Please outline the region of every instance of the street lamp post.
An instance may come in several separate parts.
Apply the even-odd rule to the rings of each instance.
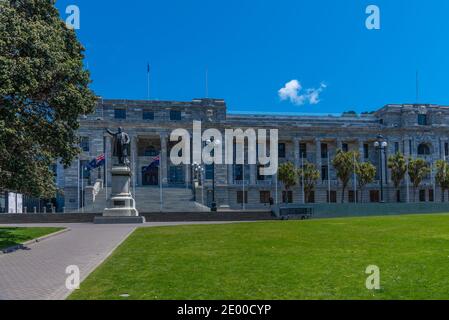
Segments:
[[[377,138],[378,139],[374,142],[374,146],[379,153],[379,158],[380,178],[380,187],[381,191],[380,198],[380,202],[385,202],[384,199],[383,178],[383,165],[382,156],[383,152],[385,156],[386,147],[388,147],[388,144],[382,135],[378,135]]]
[[[197,199],[196,194],[196,190],[195,181],[193,180],[202,181],[202,178],[201,178],[204,171],[204,166],[195,162],[194,162],[192,167],[193,175],[192,180],[192,184],[194,195],[194,201],[198,200]],[[201,185],[203,189],[204,186]]]
[[[212,196],[211,212],[216,212],[217,210],[217,206],[215,194],[215,159],[213,162],[213,169]],[[208,140],[206,141],[207,145],[210,145],[214,147],[220,146],[221,142],[221,141],[217,139],[218,140],[213,139],[215,140]]]

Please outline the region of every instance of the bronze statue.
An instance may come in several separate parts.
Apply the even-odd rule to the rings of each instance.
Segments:
[[[115,133],[108,129],[105,129],[107,133],[114,137],[113,144],[113,155],[117,156],[118,158],[119,164],[124,165],[129,165],[128,154],[128,148],[130,144],[130,139],[128,134],[124,132],[123,133],[123,128],[119,127],[117,132],[115,132]]]

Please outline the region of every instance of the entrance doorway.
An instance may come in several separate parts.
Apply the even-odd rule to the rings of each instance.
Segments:
[[[159,168],[157,167],[153,167],[146,170],[145,171],[146,167],[143,167],[142,170],[142,185],[145,186],[155,186],[159,184]]]

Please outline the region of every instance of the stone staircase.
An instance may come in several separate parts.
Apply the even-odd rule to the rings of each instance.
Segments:
[[[168,187],[170,188],[163,188],[163,203],[162,212],[210,212],[209,208],[193,201],[192,189]],[[160,191],[159,187],[136,187],[135,193],[134,197],[136,201],[137,210],[141,213],[161,212],[160,207]],[[97,194],[92,204],[85,206],[81,212],[92,213],[102,213],[104,208],[107,207],[107,203],[105,193],[106,191],[103,187]],[[110,192],[111,188],[108,188],[108,192]]]

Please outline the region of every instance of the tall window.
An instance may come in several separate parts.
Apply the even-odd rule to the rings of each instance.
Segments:
[[[244,191],[237,191],[237,203],[239,204],[243,204],[243,203],[247,204],[248,202],[248,192],[246,191],[242,192]]]
[[[181,119],[181,111],[175,110],[171,110],[170,113],[170,120],[173,121],[180,121]]]
[[[278,156],[281,158],[285,158],[286,154],[286,144],[284,143],[279,143],[278,146]]]
[[[321,176],[323,181],[327,181],[328,179],[328,167],[327,165],[323,165],[321,169]]]
[[[428,119],[426,114],[419,114],[418,117],[418,124],[421,125],[428,125]]]
[[[212,180],[214,177],[214,165],[212,164],[210,164],[205,166],[205,176],[206,180]]]
[[[446,142],[444,146],[444,153],[447,158],[449,155],[449,143]]]
[[[400,152],[399,147],[399,142],[395,142],[394,146],[395,150],[395,152],[396,154]]]
[[[368,144],[364,144],[363,147],[364,155],[364,159],[369,159],[369,146]]]
[[[117,119],[126,119],[126,109],[122,108],[116,108],[118,109],[114,109],[114,118]]]
[[[430,149],[428,145],[423,143],[418,146],[418,155],[430,155]]]
[[[349,147],[347,143],[343,143],[342,146],[342,151],[344,152],[348,152],[349,151]]]
[[[142,117],[144,121],[145,120],[154,120],[154,113],[153,111],[145,110],[144,109]]]
[[[266,204],[270,203],[270,199],[271,195],[270,196],[270,191],[260,191],[260,203]]]
[[[326,143],[322,143],[321,146],[321,158],[323,159],[327,159],[328,157],[328,145]]]
[[[300,143],[300,157],[302,158],[306,158],[307,156],[307,144],[305,143]]]
[[[293,203],[293,192],[291,191],[282,191],[282,199],[283,203]]]
[[[81,148],[83,152],[88,152],[90,151],[89,138],[90,137],[80,137],[80,148]]]

